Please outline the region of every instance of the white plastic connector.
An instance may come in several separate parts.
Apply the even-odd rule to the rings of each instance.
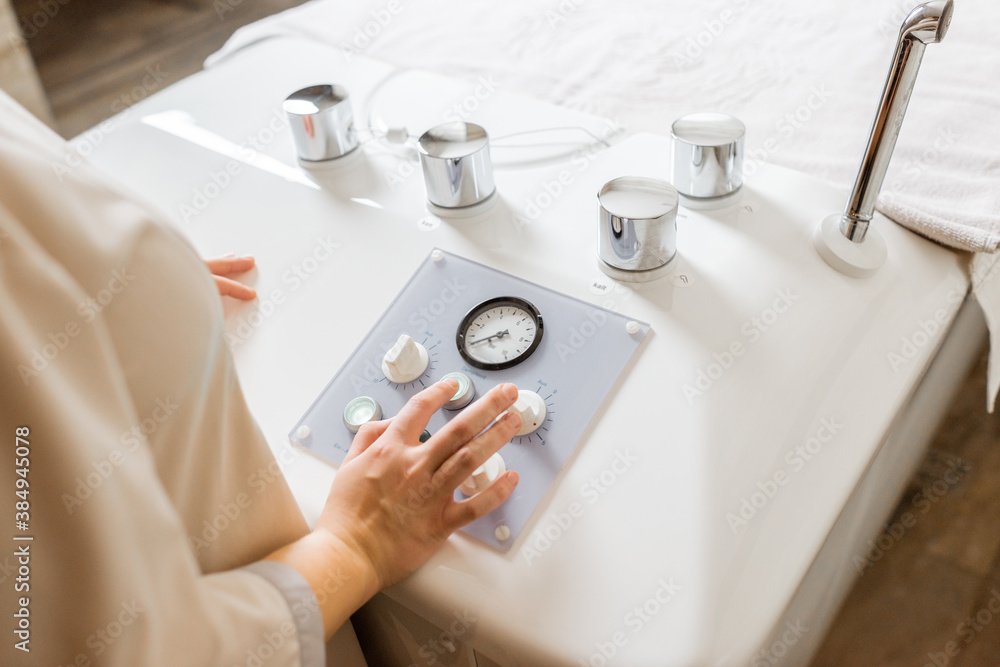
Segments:
[[[394,128],[389,128],[386,133],[385,138],[389,143],[400,144],[405,144],[409,136],[407,129],[404,127],[398,127]]]
[[[885,242],[875,229],[869,228],[863,242],[855,243],[846,238],[840,230],[840,214],[833,214],[824,219],[814,235],[814,244],[821,257],[832,267],[844,274],[856,278],[866,278],[874,275],[885,262],[888,254]]]

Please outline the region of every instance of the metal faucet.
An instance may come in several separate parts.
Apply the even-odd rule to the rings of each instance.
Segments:
[[[888,167],[915,82],[926,45],[940,42],[947,32],[952,18],[953,0],[931,0],[916,7],[911,11],[902,24],[892,62],[855,183],[839,225],[841,233],[852,243],[863,243],[874,212],[876,201]]]

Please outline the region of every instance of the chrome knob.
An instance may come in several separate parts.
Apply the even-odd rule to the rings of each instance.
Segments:
[[[364,424],[382,419],[383,413],[382,409],[379,403],[372,398],[367,396],[361,396],[351,400],[344,409],[343,418],[344,425],[353,433],[357,433]]]
[[[488,134],[481,126],[463,122],[455,122],[437,126],[424,133],[418,140],[418,148],[428,200],[434,206],[450,209],[472,206],[486,201],[495,191],[493,168],[490,156]]]
[[[289,95],[282,104],[288,118],[299,159],[305,163],[320,162],[340,158],[354,151],[359,144],[349,94],[343,86],[324,84],[303,88]]]
[[[598,193],[599,211],[598,257],[600,270],[616,279],[632,282],[644,282],[658,278],[670,271],[670,265],[676,254],[676,221],[679,192],[668,182],[657,179],[631,176],[618,178],[606,183]]]
[[[745,126],[740,120],[730,115],[718,113],[697,113],[684,116],[674,122],[671,129],[672,149],[672,166],[671,181],[681,196],[698,202],[723,204],[742,187]],[[727,198],[720,202],[716,198]]]
[[[449,379],[454,379],[458,386],[455,393],[452,398],[442,407],[447,410],[459,410],[470,404],[476,395],[476,388],[471,378],[463,372],[453,372],[447,374],[440,379],[444,380]]]

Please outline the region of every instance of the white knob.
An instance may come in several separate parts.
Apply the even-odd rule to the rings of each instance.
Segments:
[[[472,475],[461,484],[460,489],[465,496],[472,496],[486,489],[501,475],[506,471],[506,465],[499,453],[494,453],[486,462],[474,471]]]
[[[428,365],[428,352],[421,344],[415,342],[410,336],[403,334],[397,340],[391,349],[385,354],[382,364],[382,369],[385,376],[392,383],[408,383],[420,377],[425,371]]]
[[[518,397],[513,406],[507,411],[519,415],[522,421],[518,436],[528,435],[538,429],[546,418],[547,410],[543,399],[534,391],[519,390]]]

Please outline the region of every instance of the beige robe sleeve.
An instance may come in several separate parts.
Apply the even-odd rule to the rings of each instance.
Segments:
[[[4,617],[0,665],[274,665],[323,664],[322,625],[314,598],[295,571],[272,562],[241,569],[308,530],[276,462],[246,407],[224,337],[220,301],[207,270],[188,244],[119,192],[89,165],[66,169],[67,146],[0,92],[0,433],[2,464],[0,579]],[[18,468],[28,468],[30,516],[23,531],[14,522]],[[29,599],[30,654],[16,648],[20,595]],[[19,567],[15,548],[29,548],[29,590],[14,592]],[[27,466],[15,466],[15,428],[29,429]]]

